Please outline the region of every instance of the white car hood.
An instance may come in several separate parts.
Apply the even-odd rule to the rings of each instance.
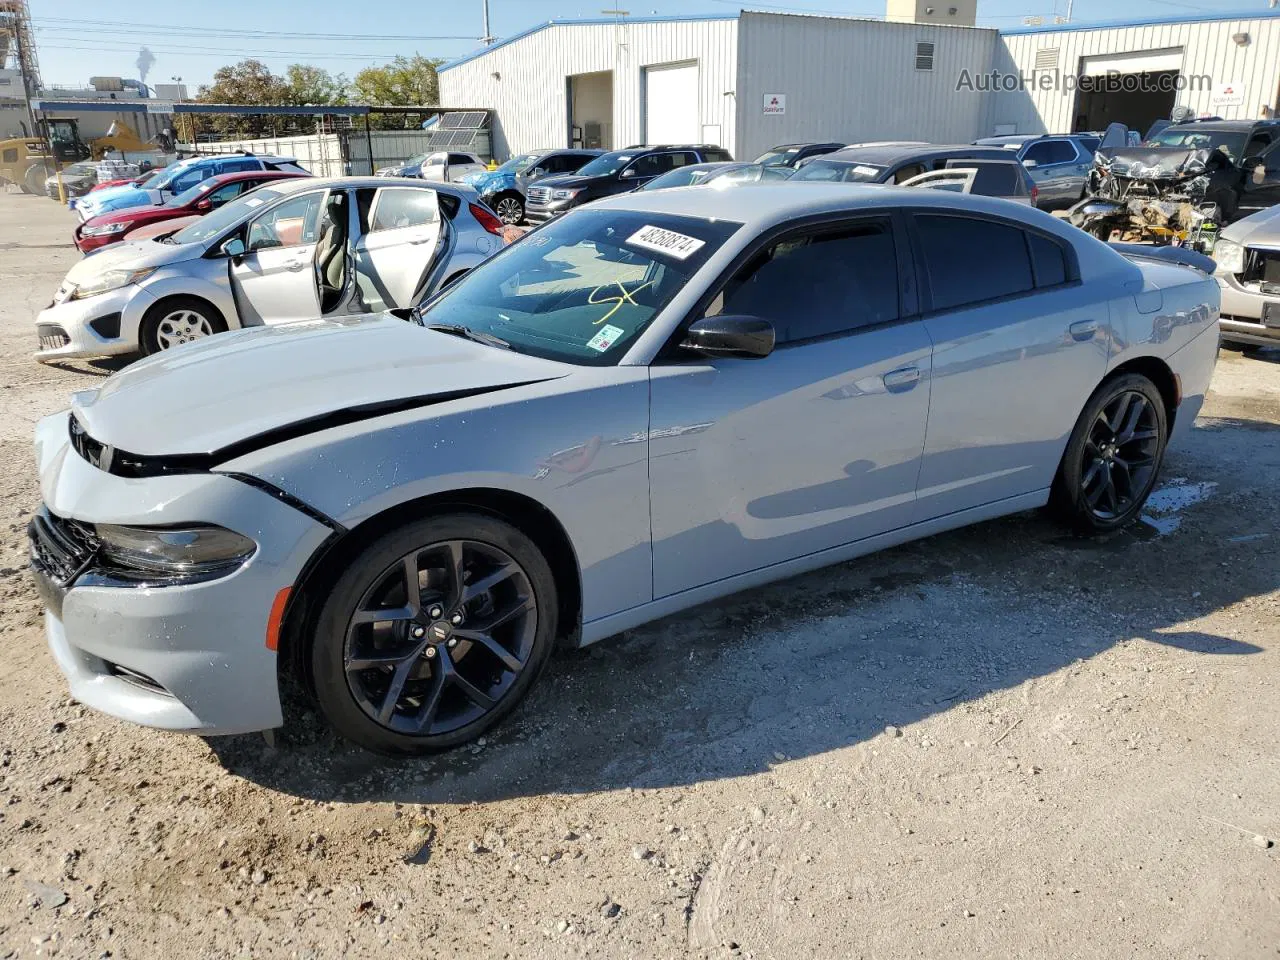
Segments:
[[[1256,246],[1280,248],[1280,205],[1276,205],[1234,222],[1221,231],[1220,237],[1239,243]]]
[[[170,244],[149,240],[126,240],[103,248],[77,262],[67,274],[67,281],[78,284],[107,271],[116,269],[136,270],[162,266],[195,258],[205,252],[201,244]]]
[[[504,387],[562,377],[576,370],[575,366],[538,358],[432,331],[386,314],[260,327],[217,336],[144,359],[109,378],[99,389],[74,394],[71,411],[92,440],[130,454],[154,458],[214,454],[256,439],[263,445],[278,441],[271,434],[307,423],[322,430],[333,415],[349,421]]]

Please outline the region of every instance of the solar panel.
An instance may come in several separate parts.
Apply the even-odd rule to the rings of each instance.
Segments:
[[[440,122],[440,128],[453,130],[464,129],[475,129],[482,128],[486,121],[486,114],[482,111],[469,111],[465,112],[446,113],[442,116]]]
[[[439,124],[439,129],[457,129],[460,125],[460,121],[465,114],[460,113],[446,113],[441,118]]]

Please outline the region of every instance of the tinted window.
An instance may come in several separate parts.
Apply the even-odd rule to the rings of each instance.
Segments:
[[[266,168],[283,172],[306,174],[309,172],[297,163],[288,161],[276,163],[267,163]]]
[[[630,167],[636,177],[654,177],[674,168],[671,154],[651,154],[639,158]]]
[[[1034,265],[1036,283],[1039,288],[1065,283],[1068,277],[1067,262],[1064,250],[1058,242],[1036,233],[1027,233]]]
[[[1023,231],[1015,227],[989,221],[956,216],[916,215],[914,219],[919,236],[924,267],[930,284],[933,310],[945,310],[1028,291],[1033,288],[1031,264]]]
[[[435,191],[426,189],[399,188],[381,190],[372,212],[371,232],[419,226],[434,222],[438,215]]]
[[[1085,137],[1083,136],[1078,138],[1078,142],[1091,154],[1095,152],[1099,147],[1100,143],[1100,139],[1096,137]]]
[[[1021,189],[1020,177],[1014,164],[992,163],[974,163],[977,172],[971,192],[978,195],[1001,197],[1010,197],[1022,195],[1027,191]]]
[[[1068,141],[1058,140],[1036,142],[1029,147],[1024,155],[1023,159],[1035,161],[1037,165],[1044,165],[1074,161],[1076,156],[1075,149]]]
[[[221,161],[215,165],[215,173],[225,173],[240,172],[254,170],[258,170],[262,168],[262,164],[257,159],[241,159],[233,160]]]
[[[448,161],[450,165],[462,165],[474,163],[475,161],[471,156],[464,154],[458,154],[449,154]]]
[[[691,152],[678,152],[670,154],[667,161],[670,165],[671,169],[698,163],[699,159],[697,155]]]
[[[896,254],[891,225],[887,220],[869,220],[835,230],[789,237],[762,251],[727,284],[708,309],[707,314],[746,314],[764,317],[774,323],[778,342],[782,343],[839,333],[896,319],[899,314]]]
[[[1252,157],[1261,154],[1271,142],[1271,134],[1259,131],[1253,134],[1245,148],[1244,157]]]
[[[727,150],[720,148],[708,148],[703,151],[705,160],[712,162],[724,162],[731,161],[732,157]]]

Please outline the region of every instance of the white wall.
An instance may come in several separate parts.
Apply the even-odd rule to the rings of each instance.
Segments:
[[[1189,106],[1198,113],[1212,113],[1228,119],[1259,118],[1261,105],[1275,106],[1280,85],[1280,17],[1196,22],[1166,23],[1099,29],[1051,30],[1004,35],[995,63],[996,70],[1032,76],[1038,51],[1057,50],[1058,70],[1072,76],[1080,69],[1082,57],[1174,48],[1182,48],[1182,74],[1208,74],[1212,84],[1231,82],[1245,86],[1245,103],[1240,106],[1210,108],[1211,88],[1179,92],[1176,103]],[[982,134],[987,135],[996,124],[1015,124],[1018,132],[1069,132],[1072,128],[1077,93],[1059,84],[1059,89],[990,93]],[[1251,40],[1246,46],[1238,46],[1231,37],[1246,32]]]
[[[738,147],[734,156],[748,160],[779,143],[812,140],[868,141],[897,139],[966,144],[976,137],[982,121],[984,98],[981,94],[955,91],[960,69],[988,70],[999,38],[995,30],[809,16],[743,12],[740,22],[739,71],[737,89]],[[933,71],[915,70],[916,41],[933,41],[935,54]],[[786,94],[786,114],[766,115],[763,110],[765,94]]]
[[[481,56],[439,71],[441,105],[494,108],[493,151],[499,160],[526,150],[568,146],[567,76],[581,73],[613,70],[613,143],[620,146],[643,142],[642,70],[649,65],[688,60],[699,61],[699,124],[720,126],[723,143],[734,152],[735,120],[732,92],[737,69],[737,19],[727,18],[650,22],[638,18],[622,24],[589,22],[556,24],[499,45]]]

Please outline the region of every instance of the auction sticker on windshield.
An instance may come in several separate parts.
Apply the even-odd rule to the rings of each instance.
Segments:
[[[680,260],[685,260],[706,244],[704,241],[653,225],[646,225],[624,241],[630,245],[668,255]]]
[[[588,347],[599,352],[605,352],[626,332],[621,328],[611,325],[606,325],[593,336],[587,343]]]

